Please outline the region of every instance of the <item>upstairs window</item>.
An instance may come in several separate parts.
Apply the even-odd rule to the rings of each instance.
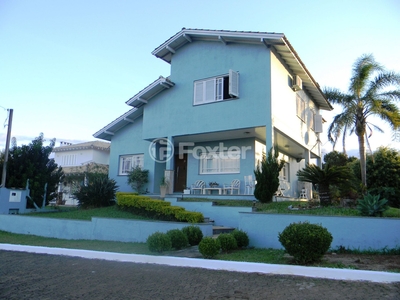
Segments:
[[[314,110],[310,110],[309,113],[309,117],[310,129],[313,130],[315,129],[315,124],[314,122],[316,114],[315,114]]]
[[[61,165],[64,166],[76,166],[76,154],[72,154],[68,155],[64,155],[62,156],[62,160]]]
[[[194,84],[194,105],[196,105],[215,102],[239,97],[239,73],[229,69],[229,74],[224,76],[216,77],[203,80],[195,81]]]
[[[135,155],[126,155],[120,156],[119,163],[119,175],[128,175],[128,173],[138,166],[142,168],[143,168],[143,164],[144,156],[143,154],[137,154]]]
[[[305,102],[298,94],[296,97],[296,113],[299,118],[304,122],[305,122]]]

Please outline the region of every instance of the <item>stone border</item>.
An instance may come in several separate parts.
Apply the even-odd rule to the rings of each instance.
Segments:
[[[310,267],[258,263],[238,262],[188,258],[184,258],[165,256],[158,256],[131,254],[126,254],[73,249],[42,247],[7,244],[0,244],[0,250],[24,252],[55,255],[61,255],[91,259],[101,259],[111,261],[115,261],[137,263],[147,263],[164,265],[182,267],[188,267],[239,272],[256,273],[279,275],[291,275],[338,280],[361,281],[366,281],[382,283],[387,283],[400,282],[400,273],[396,273],[356,270]]]

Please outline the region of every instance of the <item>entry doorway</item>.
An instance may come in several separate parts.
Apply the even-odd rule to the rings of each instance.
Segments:
[[[183,154],[183,156],[178,154],[176,154],[174,158],[175,165],[174,163],[175,168],[174,173],[175,173],[174,188],[174,192],[183,192],[183,190],[186,186],[187,184],[186,179],[187,181],[187,154]]]

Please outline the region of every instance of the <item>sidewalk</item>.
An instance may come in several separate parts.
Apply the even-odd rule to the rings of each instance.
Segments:
[[[256,263],[212,260],[193,258],[166,256],[159,256],[128,254],[72,249],[31,246],[8,244],[0,244],[0,250],[14,251],[45,254],[57,255],[114,261],[137,263],[146,263],[182,267],[202,268],[206,269],[265,274],[282,275],[290,275],[329,279],[352,281],[366,281],[384,283],[389,283],[400,282],[400,273],[378,272],[361,270],[339,269],[285,265]]]

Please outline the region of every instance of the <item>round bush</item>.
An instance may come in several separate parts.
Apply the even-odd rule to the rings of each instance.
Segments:
[[[282,233],[279,233],[278,237],[280,242],[288,254],[292,255],[297,263],[302,264],[306,264],[318,261],[322,258],[329,248],[333,239],[331,233],[325,228],[320,225],[315,224],[311,224],[307,222],[301,222],[297,223],[293,223],[286,227]]]
[[[236,241],[239,248],[243,248],[248,246],[249,244],[249,239],[247,233],[241,230],[236,229],[230,234],[232,234]]]
[[[223,252],[227,252],[238,248],[236,240],[232,234],[226,233],[222,233],[217,237],[217,241],[219,242],[221,249]]]
[[[199,251],[205,259],[206,258],[212,258],[216,256],[219,252],[220,248],[220,246],[217,240],[210,237],[206,237],[202,239],[199,244]]]
[[[170,238],[166,233],[156,232],[154,233],[148,237],[146,242],[150,251],[155,252],[161,252],[170,250],[172,247],[172,243]]]
[[[172,248],[174,248],[177,250],[179,250],[188,246],[188,240],[186,236],[181,230],[177,229],[172,229],[174,230],[170,230],[166,233],[170,238],[172,244]]]
[[[190,225],[192,226],[187,226],[183,228],[182,227],[182,231],[187,237],[188,241],[191,246],[198,245],[202,239],[203,238],[203,234],[200,228],[201,227]]]

